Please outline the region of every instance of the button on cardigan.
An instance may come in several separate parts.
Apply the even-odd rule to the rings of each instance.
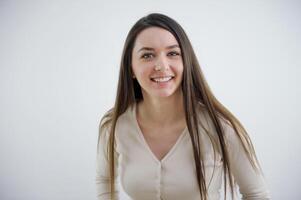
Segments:
[[[137,121],[136,114],[136,109],[137,103],[132,105],[118,118],[115,131],[116,146],[115,167],[115,184],[117,199],[126,200],[200,200],[199,190],[196,178],[196,172],[193,155],[193,149],[187,126],[183,131],[171,149],[162,160],[158,160],[149,147],[145,140]],[[230,163],[232,167],[233,175],[243,199],[249,200],[270,199],[269,195],[263,175],[254,171],[232,127],[221,119],[222,127],[224,128],[226,141],[229,145]],[[218,152],[215,157],[210,138],[217,142],[217,135],[214,131],[212,121],[210,124],[209,115],[201,107],[198,108],[199,120],[210,132],[209,136],[200,124],[200,137],[201,147],[204,154],[205,173],[206,183],[208,190],[209,200],[220,200],[223,178],[223,169],[221,156]],[[100,130],[100,135],[96,163],[96,178],[97,196],[99,200],[110,200],[110,180],[108,162],[106,158],[106,151],[108,139],[108,130],[104,128]]]

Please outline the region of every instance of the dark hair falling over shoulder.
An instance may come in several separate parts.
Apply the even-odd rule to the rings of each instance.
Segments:
[[[141,88],[136,79],[132,79],[132,53],[137,35],[143,30],[149,27],[159,27],[171,32],[178,42],[181,49],[184,68],[183,75],[183,80],[181,85],[183,93],[183,98],[186,121],[192,144],[196,170],[196,177],[199,187],[200,196],[202,200],[208,199],[205,175],[204,158],[200,143],[200,132],[198,124],[198,117],[197,108],[201,103],[208,114],[213,124],[218,137],[216,146],[212,140],[212,145],[214,148],[214,154],[218,151],[222,157],[223,163],[225,200],[226,198],[226,187],[229,183],[232,198],[234,194],[234,181],[229,160],[229,156],[228,149],[223,127],[221,123],[221,119],[225,120],[234,130],[243,145],[245,152],[250,161],[253,166],[254,170],[260,170],[259,164],[251,141],[245,129],[236,117],[215,98],[208,85],[201,70],[200,66],[194,52],[191,44],[186,34],[183,29],[176,21],[165,15],[157,13],[152,13],[138,20],[131,29],[128,34],[125,42],[121,60],[116,100],[114,107],[107,112],[100,121],[100,130],[105,126],[109,126],[108,158],[109,162],[111,186],[111,198],[115,200],[115,188],[114,184],[115,174],[114,168],[115,128],[118,117],[125,112],[128,107],[137,102],[143,99]]]

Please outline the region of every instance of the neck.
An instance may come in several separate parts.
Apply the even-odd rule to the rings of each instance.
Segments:
[[[160,124],[160,126],[164,126],[184,121],[185,120],[185,116],[183,100],[183,95],[181,90],[180,89],[177,93],[169,97],[163,98],[152,98],[148,96],[146,97],[144,94],[144,100],[137,105],[138,109],[137,113],[140,119],[140,120],[145,121],[152,124]]]

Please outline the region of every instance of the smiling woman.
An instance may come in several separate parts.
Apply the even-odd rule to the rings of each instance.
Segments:
[[[168,31],[162,28],[156,27],[151,27],[144,30],[137,36],[132,53],[132,67],[133,73],[140,85],[142,90],[143,96],[148,95],[152,100],[150,101],[162,100],[167,99],[163,97],[170,97],[175,95],[179,98],[181,94],[181,89],[180,85],[182,81],[183,69],[183,64],[180,53],[181,51],[177,41],[173,35]]]
[[[137,21],[128,34],[123,50],[115,105],[103,117],[100,121],[97,157],[97,174],[96,178],[98,199],[121,199],[120,192],[125,193],[122,197],[135,200],[147,200],[162,199],[181,200],[185,199],[194,200],[216,200],[220,198],[220,190],[224,181],[225,199],[227,194],[227,185],[230,187],[230,195],[234,198],[237,185],[244,199],[270,199],[262,172],[251,141],[246,131],[238,119],[215,98],[206,82],[189,40],[181,26],[174,20],[163,14],[154,13],[146,16]]]

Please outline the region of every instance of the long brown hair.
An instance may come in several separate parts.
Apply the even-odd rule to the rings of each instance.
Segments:
[[[213,124],[218,137],[218,147],[214,146],[214,153],[219,150],[223,161],[224,181],[224,190],[226,199],[226,187],[229,183],[232,198],[234,194],[234,179],[231,172],[231,167],[229,163],[229,156],[227,144],[225,137],[224,130],[220,121],[220,116],[232,127],[240,140],[247,156],[253,167],[256,171],[260,169],[252,143],[245,129],[236,117],[225,107],[217,100],[211,91],[205,79],[191,44],[186,34],[181,26],[176,21],[165,15],[157,13],[152,13],[138,20],[131,29],[128,34],[125,42],[121,60],[117,92],[115,103],[114,107],[107,112],[101,120],[99,128],[99,133],[104,126],[109,126],[109,138],[107,147],[107,156],[109,163],[111,186],[111,198],[115,199],[115,188],[114,184],[115,174],[114,168],[115,130],[116,124],[118,117],[126,111],[129,106],[143,99],[141,88],[136,79],[132,79],[132,53],[137,35],[143,30],[149,27],[159,27],[171,32],[178,42],[181,49],[184,68],[183,75],[183,79],[181,85],[183,93],[184,106],[186,122],[191,139],[196,170],[196,178],[198,183],[200,195],[202,200],[208,200],[205,175],[204,158],[200,144],[200,132],[198,124],[198,114],[196,109],[200,103],[205,107]]]

